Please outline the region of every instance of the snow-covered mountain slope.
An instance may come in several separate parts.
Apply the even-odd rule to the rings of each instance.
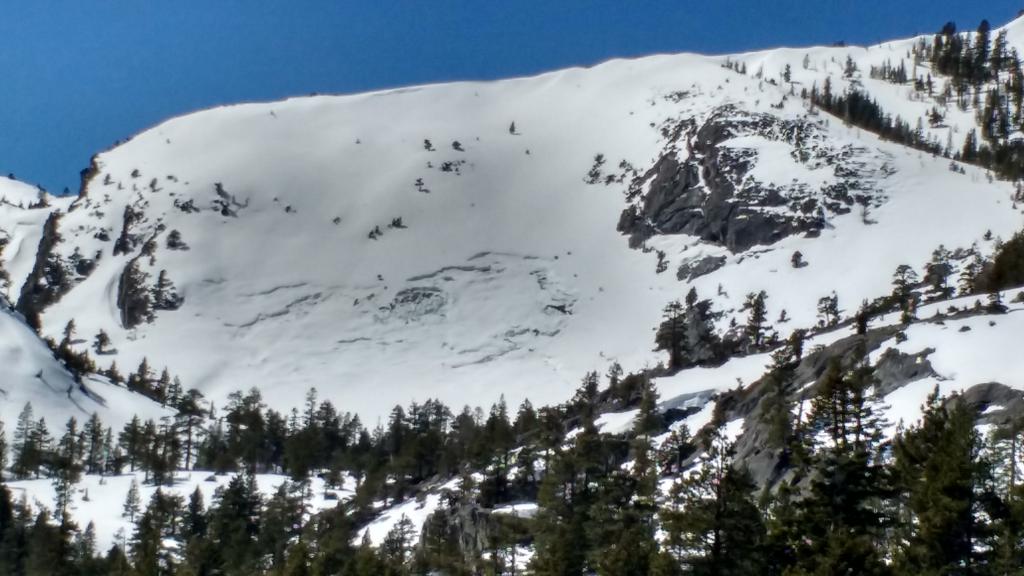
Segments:
[[[12,301],[17,301],[22,286],[34,266],[45,221],[54,210],[66,210],[74,198],[61,198],[43,194],[44,205],[40,205],[40,194],[38,189],[13,179],[0,177],[0,293]]]
[[[14,313],[8,310],[0,296],[0,390],[0,419],[9,428],[13,426],[26,404],[31,402],[34,418],[46,418],[51,431],[57,432],[68,418],[73,416],[81,423],[97,412],[105,424],[118,429],[135,414],[144,419],[157,419],[170,413],[144,397],[112,384],[103,377],[86,376],[81,384],[76,383],[70,373],[54,359],[53,354],[30,328]]]
[[[785,309],[790,320],[778,330],[814,325],[817,300],[835,290],[844,310],[888,292],[892,272],[900,263],[921,267],[937,247],[992,249],[995,240],[1019,230],[1023,219],[1012,203],[1013,187],[971,167],[952,173],[949,161],[887,142],[813,109],[778,78],[788,63],[795,83],[814,85],[829,77],[841,91],[847,54],[861,70],[856,79],[881,105],[911,121],[932,107],[898,86],[866,78],[871,64],[904,57],[913,40],[870,47],[770,51],[733,57],[657,56],[498,82],[437,85],[351,96],[322,96],[214,109],[168,121],[97,157],[85,191],[59,220],[52,262],[37,267],[63,268],[68,287],[40,306],[43,335],[56,337],[72,318],[85,342],[102,329],[111,335],[118,365],[129,370],[145,357],[218,401],[235,389],[258,387],[272,406],[293,407],[308,386],[372,422],[395,404],[436,397],[451,405],[491,403],[503,392],[511,404],[528,397],[536,404],[564,401],[585,372],[619,360],[629,370],[657,363],[652,334],[665,304],[695,287],[702,297],[714,297],[724,325],[737,316],[745,294],[765,289],[772,319]],[[133,325],[126,270],[149,274],[142,284],[151,287],[163,269],[181,301],[170,298],[152,320]],[[974,124],[970,112],[950,112],[936,139]],[[728,61],[746,63],[746,76],[722,67]],[[808,265],[790,265],[797,250]]]

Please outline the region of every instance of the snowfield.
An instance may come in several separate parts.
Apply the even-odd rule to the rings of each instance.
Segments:
[[[797,97],[780,102],[787,89],[721,67],[723,58],[681,55],[610,61],[598,66],[500,82],[447,84],[351,96],[323,96],[218,108],[169,121],[96,158],[97,174],[61,221],[61,256],[101,254],[94,271],[42,315],[44,335],[56,336],[72,317],[85,340],[103,328],[111,335],[119,366],[130,370],[146,357],[218,402],[239,387],[258,387],[270,405],[288,407],[310,386],[371,424],[395,405],[435,397],[452,405],[489,405],[503,392],[512,406],[527,397],[537,405],[565,400],[585,372],[619,361],[629,371],[656,364],[652,332],[667,301],[682,297],[689,287],[675,278],[674,269],[698,255],[721,254],[723,249],[686,235],[654,236],[648,245],[667,254],[668,270],[658,274],[655,253],[631,249],[616,229],[626,184],[586,184],[585,178],[598,152],[612,165],[623,159],[641,171],[660,155],[666,143],[656,126],[686,118],[703,119],[727,102],[747,111],[815,122],[833,148],[853,147],[878,192],[868,218],[857,210],[831,217],[819,238],[792,236],[745,253],[727,254],[727,265],[690,283],[705,297],[713,297],[727,324],[749,291],[767,290],[771,316],[785,309],[793,327],[813,324],[817,299],[835,290],[844,309],[888,291],[891,271],[904,262],[921,267],[937,246],[992,248],[981,236],[1007,237],[1022,226],[1021,214],[1011,208],[1012,187],[968,166],[964,175],[949,172],[947,161],[889,144],[823,116],[811,116]],[[154,255],[137,259],[152,281],[164,269],[185,302],[177,311],[158,311],[155,322],[124,329],[116,299],[121,272],[150,239],[156,243]],[[834,168],[796,163],[786,144],[741,136],[726,145],[758,153],[749,177],[763,183],[826,185]],[[112,255],[112,240],[121,234],[126,204],[143,215],[129,230],[138,240],[127,255]],[[189,249],[170,250],[165,239],[175,229]],[[810,265],[795,270],[788,262],[797,249]],[[864,69],[879,48],[861,52]]]
[[[136,414],[141,418],[158,420],[162,416],[172,415],[170,411],[101,377],[86,377],[81,386],[75,383],[70,373],[54,359],[52,353],[18,315],[3,308],[0,296],[0,419],[10,434],[20,413],[27,403],[31,403],[35,419],[45,418],[51,433],[58,433],[69,417],[75,417],[81,425],[95,412],[106,425],[118,430]]]

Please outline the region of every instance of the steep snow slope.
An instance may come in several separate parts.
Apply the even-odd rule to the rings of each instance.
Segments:
[[[39,193],[36,188],[12,179],[0,177],[0,247],[0,270],[7,273],[5,281],[4,273],[0,272],[0,293],[12,301],[16,301],[22,285],[34,265],[45,221],[54,210],[66,210],[74,198],[59,198],[48,195],[43,196],[49,206],[36,208],[29,207],[39,201]]]
[[[75,383],[72,377],[53,357],[50,351],[21,319],[6,308],[0,296],[0,419],[11,430],[26,403],[32,403],[34,418],[46,418],[51,433],[57,433],[69,417],[74,416],[81,423],[94,413],[98,413],[105,425],[118,429],[136,413],[143,419],[150,418],[157,419],[170,413],[138,394],[134,394],[99,377],[86,377],[81,385]]]
[[[602,369],[615,359],[632,370],[661,360],[650,348],[663,305],[686,294],[688,282],[725,312],[723,326],[738,316],[745,293],[766,289],[772,319],[785,308],[791,323],[776,325],[780,332],[814,323],[816,301],[835,289],[845,310],[888,291],[892,271],[900,264],[923,265],[940,243],[951,249],[978,245],[982,253],[1021,227],[1009,183],[991,182],[981,170],[949,171],[949,162],[886,142],[813,111],[787,87],[752,76],[791,63],[795,80],[808,85],[831,75],[839,91],[845,54],[855,57],[864,77],[870,64],[906,52],[909,41],[870,48],[812,48],[807,71],[800,50],[778,50],[736,57],[658,56],[499,82],[438,85],[343,97],[316,97],[219,108],[168,121],[97,157],[92,181],[60,222],[57,252],[65,263],[92,260],[67,294],[42,314],[44,335],[56,336],[72,317],[86,340],[103,328],[112,338],[119,366],[130,369],[145,357],[217,400],[236,389],[258,386],[270,404],[291,407],[308,386],[372,421],[396,404],[435,396],[451,404],[487,404],[504,392],[512,404],[527,396],[536,403],[562,402],[587,370]],[[667,166],[709,164],[719,172],[694,168],[691,190],[707,196],[731,178],[744,212],[729,216],[730,234],[750,233],[739,241],[717,239],[708,210],[681,230],[668,230],[674,216],[642,223],[646,234],[633,244],[616,230],[623,209],[652,204],[650,189]],[[118,297],[123,272],[131,260],[147,273],[150,286],[163,269],[184,301],[178,310],[157,310],[154,321],[125,329]],[[887,107],[905,106],[904,89],[862,78],[863,85]],[[676,275],[708,258],[725,263],[709,273]],[[780,228],[770,238],[744,227],[754,220]],[[747,77],[721,67],[737,57],[748,63]],[[799,249],[809,266],[793,268],[789,259]],[[122,232],[128,253],[115,255],[111,249]],[[188,249],[167,247],[175,229]],[[594,167],[596,153],[607,161]]]

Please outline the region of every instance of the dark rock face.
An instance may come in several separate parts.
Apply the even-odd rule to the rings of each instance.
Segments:
[[[631,182],[627,196],[629,204],[620,217],[618,230],[629,235],[630,247],[639,247],[650,237],[660,234],[685,234],[741,252],[755,245],[767,245],[796,233],[817,234],[825,225],[827,213],[848,213],[856,203],[867,204],[871,195],[856,162],[844,164],[856,152],[851,148],[835,149],[828,146],[817,125],[804,120],[785,120],[769,114],[744,112],[731,104],[718,109],[699,125],[691,119],[681,121],[675,130],[669,131],[670,139],[661,156],[652,167]],[[814,189],[809,184],[796,181],[784,184],[759,182],[748,174],[758,161],[758,150],[724,144],[740,136],[755,136],[789,145],[794,161],[814,167],[833,166],[837,182]],[[678,147],[685,140],[685,155]]]
[[[982,423],[1000,426],[1004,426],[1017,420],[1020,414],[1024,413],[1024,393],[1000,383],[993,382],[976,385],[964,391],[960,398],[978,411]]]
[[[876,390],[880,396],[884,396],[910,383],[923,378],[937,375],[927,358],[935,349],[927,349],[917,354],[911,355],[901,353],[893,349],[889,349],[882,354],[875,367],[875,375],[877,379]]]
[[[724,256],[707,256],[692,262],[683,263],[677,270],[677,279],[682,280],[691,281],[701,276],[711,273],[725,265],[727,258]]]
[[[71,288],[72,274],[65,262],[54,253],[54,247],[62,240],[58,231],[60,216],[59,212],[52,212],[45,223],[33,268],[22,287],[15,309],[24,316],[28,324],[38,331],[40,326],[39,315],[46,307],[58,301]]]

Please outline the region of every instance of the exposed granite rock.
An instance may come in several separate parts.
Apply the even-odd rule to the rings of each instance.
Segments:
[[[677,271],[677,279],[682,280],[691,281],[701,276],[711,273],[725,265],[728,257],[722,256],[706,256],[693,261],[687,262],[680,265]]]
[[[650,169],[633,179],[627,194],[628,205],[620,216],[618,230],[629,235],[630,247],[639,247],[650,237],[660,234],[688,234],[727,248],[733,252],[741,252],[755,245],[768,245],[788,236],[799,233],[814,235],[825,226],[827,213],[839,214],[849,212],[855,204],[868,204],[875,193],[870,186],[862,163],[851,160],[858,151],[850,147],[835,149],[827,147],[817,125],[805,120],[786,120],[770,114],[745,112],[730,104],[717,109],[700,125],[691,118],[680,121],[674,130],[668,131],[669,140],[662,154]],[[758,160],[757,148],[725,145],[728,141],[741,136],[756,136],[790,145],[794,160],[814,168],[833,165],[837,181],[815,189],[806,183],[795,181],[783,184],[759,181],[749,175]],[[684,139],[686,151],[679,150]]]
[[[964,391],[960,398],[978,411],[980,415],[980,422],[993,425],[1005,425],[1019,419],[1019,415],[1024,413],[1024,392],[997,382],[991,382],[976,385]]]
[[[923,378],[937,376],[927,357],[936,350],[929,348],[923,351],[913,355],[904,354],[894,349],[888,349],[880,357],[875,366],[876,390],[879,395],[884,396],[910,383]]]

